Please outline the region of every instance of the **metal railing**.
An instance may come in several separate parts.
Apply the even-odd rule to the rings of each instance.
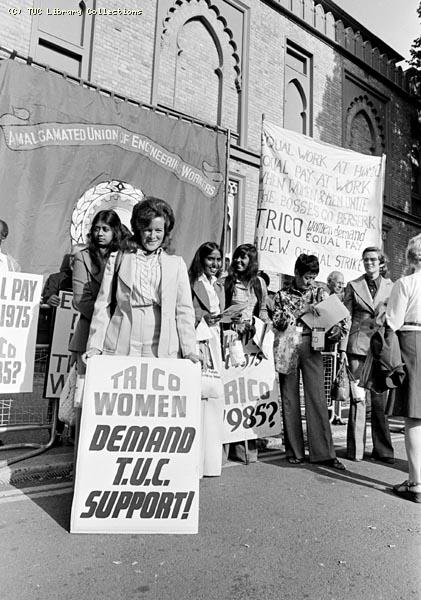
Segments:
[[[7,465],[38,455],[50,448],[55,441],[58,411],[58,399],[51,400],[44,397],[44,387],[49,355],[49,345],[37,344],[35,356],[33,386],[33,392],[14,394],[0,394],[0,434],[21,431],[50,430],[47,443],[37,442],[23,442],[0,445],[0,451],[15,449],[34,448],[31,452],[24,453],[19,456],[7,459]]]

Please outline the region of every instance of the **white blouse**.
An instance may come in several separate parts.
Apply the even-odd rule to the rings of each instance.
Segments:
[[[197,280],[202,282],[205,288],[208,295],[210,308],[210,312],[212,315],[216,315],[220,313],[220,305],[219,298],[215,289],[214,286],[217,280],[216,277],[212,277],[210,281],[204,273]]]
[[[389,325],[394,331],[398,330],[407,331],[421,331],[421,270],[411,275],[403,277],[395,282],[392,288],[391,294],[387,304],[386,314],[386,318]]]

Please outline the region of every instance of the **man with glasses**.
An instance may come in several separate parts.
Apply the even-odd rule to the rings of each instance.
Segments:
[[[376,247],[368,247],[363,251],[362,258],[364,266],[365,274],[348,284],[345,291],[344,304],[350,313],[352,321],[349,333],[340,341],[339,346],[341,360],[347,361],[351,372],[358,381],[370,346],[370,339],[376,328],[384,322],[385,309],[392,287],[392,280],[381,277],[380,266],[384,259],[382,251]],[[388,392],[379,394],[358,388],[362,393],[351,403],[348,421],[347,442],[347,454],[349,459],[358,460],[363,459],[366,433],[366,418],[371,417],[371,423],[373,447],[372,458],[390,464],[394,463],[394,453],[385,408]]]

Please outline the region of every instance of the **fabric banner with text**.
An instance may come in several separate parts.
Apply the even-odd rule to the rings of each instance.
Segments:
[[[260,268],[271,272],[292,275],[296,259],[301,253],[314,254],[319,258],[320,266],[319,280],[325,280],[330,271],[337,270],[343,272],[346,282],[363,274],[361,255],[365,247],[381,246],[383,193],[386,156],[370,156],[317,141],[309,137],[282,128],[264,120],[262,127],[262,147],[259,198],[256,222],[256,243],[260,258]]]
[[[88,362],[82,411],[81,428],[78,450],[75,486],[71,517],[71,533],[126,533],[130,534],[165,533],[198,533],[200,432],[201,411],[200,388],[200,366],[188,360],[170,359],[145,359],[140,357],[104,356],[91,357]]]
[[[173,234],[173,249],[189,263],[198,246],[206,240],[220,241],[223,227],[226,159],[226,132],[178,118],[90,89],[66,79],[59,74],[42,70],[10,59],[0,61],[0,185],[1,191],[0,214],[10,227],[7,249],[26,271],[47,274],[54,272],[72,243],[84,243],[94,215],[101,209],[115,209],[125,224],[129,225],[132,206],[146,195],[167,200],[175,212],[176,222]]]
[[[33,388],[33,381],[36,337],[39,307],[42,285],[42,276],[25,273],[9,272],[6,276],[0,277],[0,390],[1,394],[31,392]]]

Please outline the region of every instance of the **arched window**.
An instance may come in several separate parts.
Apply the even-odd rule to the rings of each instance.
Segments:
[[[95,8],[95,0],[66,2],[65,8],[61,8],[59,3],[54,0],[37,0],[34,4],[34,9],[39,9],[37,14],[34,14],[32,23],[30,52],[36,61],[50,66],[74,76],[88,79],[90,75],[91,44],[93,17],[87,13],[87,8]]]
[[[308,135],[312,136],[312,59],[310,55],[288,40],[286,49],[285,70],[284,120],[284,127],[291,130]]]
[[[298,81],[295,79],[288,83],[285,95],[284,127],[297,132],[305,134],[307,133],[307,101],[303,90]]]
[[[379,118],[373,104],[364,94],[355,98],[350,104],[346,114],[346,134],[345,138],[347,147],[364,154],[380,156],[384,151],[385,143],[383,129]]]
[[[350,148],[358,152],[365,154],[375,154],[376,146],[375,134],[370,119],[365,111],[361,110],[354,117],[351,124],[350,133]]]
[[[221,50],[219,45],[206,21],[199,18],[188,20],[179,31],[177,41],[177,52],[174,89],[174,109],[213,123],[220,124],[221,89],[222,91]]]
[[[157,104],[198,118],[207,122],[230,128],[234,134],[238,132],[241,94],[241,74],[240,55],[237,44],[223,14],[212,4],[212,0],[196,0],[191,2],[175,2],[164,18],[159,51],[159,61],[156,72],[158,76],[154,89]]]

